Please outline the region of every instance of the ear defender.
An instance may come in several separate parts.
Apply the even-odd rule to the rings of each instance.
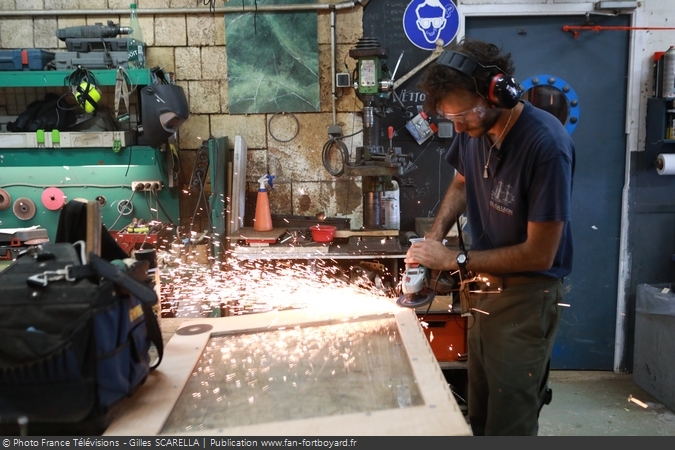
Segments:
[[[497,66],[486,66],[471,58],[461,53],[452,51],[443,51],[436,61],[438,64],[452,68],[476,80],[474,73],[478,67],[489,69],[493,68],[497,69],[497,73],[492,74],[488,84],[488,92],[485,96],[488,101],[495,106],[502,108],[510,109],[516,106],[521,96],[522,90],[518,82],[511,76],[507,74]],[[478,95],[483,95],[479,91]]]
[[[487,98],[493,105],[500,107],[510,109],[516,106],[521,96],[521,88],[517,81],[512,77],[503,73],[498,73],[492,77],[489,87]]]
[[[102,95],[101,91],[93,84],[87,81],[82,81],[75,89],[74,95],[78,105],[88,113],[92,113],[98,108],[98,103],[101,99]]]

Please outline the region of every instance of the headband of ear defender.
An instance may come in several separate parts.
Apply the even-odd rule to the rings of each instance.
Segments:
[[[522,90],[518,82],[511,76],[507,74],[497,66],[486,66],[462,53],[446,50],[436,60],[437,64],[449,67],[462,73],[476,80],[474,74],[477,68],[494,69],[491,74],[488,84],[488,90],[485,96],[490,103],[497,107],[510,109],[516,106],[521,96]]]

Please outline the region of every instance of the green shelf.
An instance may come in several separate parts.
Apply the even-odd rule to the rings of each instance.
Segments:
[[[0,72],[0,87],[58,87],[67,85],[67,77],[74,71],[68,70],[48,70],[46,71],[8,71]],[[114,86],[116,82],[116,77],[117,71],[113,69],[91,70],[98,83],[101,86]],[[132,85],[147,85],[151,84],[151,78],[150,69],[127,69]]]

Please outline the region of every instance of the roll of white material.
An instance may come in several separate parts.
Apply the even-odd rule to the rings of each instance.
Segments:
[[[659,154],[656,163],[657,171],[659,175],[675,175],[675,154]]]

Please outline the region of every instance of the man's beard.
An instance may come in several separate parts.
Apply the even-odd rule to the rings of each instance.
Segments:
[[[501,108],[491,108],[486,111],[485,116],[481,120],[479,127],[482,135],[486,135],[491,128],[493,128],[501,116],[503,109]]]

